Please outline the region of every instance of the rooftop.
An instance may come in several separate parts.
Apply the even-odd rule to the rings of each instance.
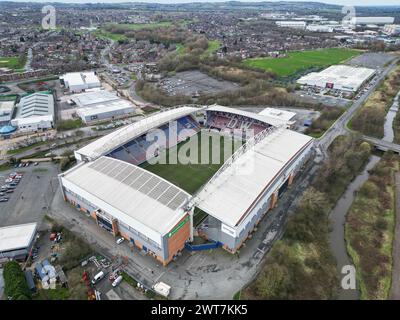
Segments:
[[[4,227],[0,228],[0,252],[10,251],[14,250],[23,249],[29,246],[35,235],[37,227],[37,223],[27,223],[29,224],[24,224]]]
[[[74,168],[67,172],[63,177],[65,180],[64,185],[69,186],[66,182],[70,182],[85,192],[119,211],[116,217],[131,226],[135,226],[139,223],[152,230],[149,234],[155,233],[159,235],[163,235],[170,231],[182,218],[186,214],[182,207],[189,199],[190,195],[176,186],[160,177],[141,168],[117,159],[103,156],[93,162],[88,163]],[[155,235],[153,240],[159,242],[160,238]],[[107,210],[105,205],[102,209]]]
[[[197,206],[202,210],[217,218],[228,226],[233,227],[237,226],[244,217],[260,195],[268,188],[272,187],[277,181],[275,180],[278,175],[284,173],[285,169],[292,159],[293,159],[312,143],[313,138],[284,128],[275,128],[260,141],[241,155],[233,162],[231,166],[228,166],[207,183],[199,192],[194,200]]]
[[[200,109],[193,107],[181,107],[157,113],[114,131],[109,134],[98,139],[76,151],[76,153],[93,160],[112,151],[120,146],[145,133],[152,129],[174,120],[192,113]]]
[[[312,86],[316,86],[325,87],[329,83],[334,84],[333,89],[343,89],[353,91],[357,91],[365,81],[375,74],[375,69],[353,67],[344,65],[334,65],[320,72],[313,72],[300,78],[297,82],[301,84],[306,84]]]
[[[25,118],[38,117],[50,115],[53,116],[54,114],[54,102],[53,95],[45,93],[38,92],[22,97],[20,101],[17,106],[18,106],[17,111],[15,118]]]
[[[209,107],[208,106],[207,111],[225,112],[237,115],[243,116],[260,121],[267,124],[274,126],[282,126],[287,124],[287,121],[284,120],[276,117],[271,117],[267,115],[258,114],[251,112],[246,111],[235,108],[233,108],[217,105],[213,105]]]

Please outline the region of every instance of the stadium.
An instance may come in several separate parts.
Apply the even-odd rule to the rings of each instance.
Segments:
[[[194,248],[193,240],[203,238],[210,247],[221,247],[232,253],[236,253],[266,213],[277,205],[278,200],[313,153],[313,138],[287,129],[290,125],[283,119],[216,105],[202,107],[185,106],[161,111],[115,131],[74,152],[78,163],[75,167],[59,175],[59,179],[64,199],[79,210],[94,218],[99,226],[116,236],[122,236],[144,253],[152,256],[164,265],[177,258],[185,248]]]

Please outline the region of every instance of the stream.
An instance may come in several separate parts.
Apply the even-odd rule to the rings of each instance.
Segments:
[[[398,111],[399,107],[399,102],[400,90],[399,92],[394,99],[393,103],[386,116],[386,118],[384,126],[384,135],[383,139],[384,141],[393,142],[394,137],[393,124],[394,119]]]
[[[353,202],[355,197],[355,193],[369,177],[368,171],[372,169],[379,161],[380,157],[372,155],[363,171],[352,181],[345,192],[329,215],[331,222],[332,230],[329,236],[331,251],[336,259],[338,271],[342,278],[343,276],[341,272],[343,266],[353,264],[347,252],[344,230],[345,222],[347,213]],[[341,288],[338,294],[338,300],[355,300],[359,299],[359,293],[358,289],[351,289],[345,290]]]

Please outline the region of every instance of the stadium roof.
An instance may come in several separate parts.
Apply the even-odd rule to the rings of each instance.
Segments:
[[[218,105],[213,105],[209,107],[208,106],[207,111],[225,112],[238,115],[243,116],[254,119],[273,126],[279,126],[286,125],[287,121],[267,116],[268,115],[262,115],[251,112],[241,110],[236,108],[232,108]]]
[[[182,208],[191,195],[162,178],[139,167],[114,158],[104,156],[94,161],[72,169],[62,176],[63,179],[72,183],[85,192],[109,205],[118,211],[113,213],[116,218],[132,226],[136,226],[138,222],[159,234],[164,235],[174,227],[186,213]],[[153,240],[159,242],[161,237],[154,236]]]
[[[190,114],[201,109],[198,108],[185,106],[157,113],[121,128],[103,137],[98,139],[82,148],[76,151],[76,153],[93,160],[112,151],[122,145],[143,134],[152,129],[179,118]]]
[[[10,251],[22,249],[29,247],[35,235],[37,227],[37,223],[27,223],[29,224],[24,224],[4,227],[0,228],[0,252]]]
[[[258,198],[268,188],[275,188],[274,184],[280,182],[275,179],[283,173],[288,164],[308,146],[312,143],[313,138],[284,128],[277,128],[260,141],[236,159],[231,166],[228,166],[208,182],[193,199],[196,206],[231,227],[237,226],[246,215]]]
[[[338,89],[356,92],[360,88],[362,84],[375,74],[375,69],[353,67],[344,65],[336,65],[328,68],[320,72],[313,72],[306,75],[297,80],[298,83],[311,86],[326,87],[327,84],[333,84],[333,89]]]

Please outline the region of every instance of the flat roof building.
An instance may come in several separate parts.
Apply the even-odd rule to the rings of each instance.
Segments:
[[[304,30],[306,28],[307,24],[305,21],[297,21],[289,20],[287,21],[276,21],[276,25],[277,25],[280,27],[291,28],[298,29],[302,29]]]
[[[288,127],[293,127],[294,123],[295,125],[295,121],[296,113],[294,112],[288,111],[286,110],[268,107],[266,108],[257,114],[273,119],[277,119],[279,121],[287,122],[286,123]]]
[[[28,255],[30,251],[34,241],[36,235],[37,229],[37,223],[29,223],[25,224],[3,227],[0,228],[0,258],[7,258],[19,260],[24,260]]]
[[[77,115],[81,118],[84,123],[88,123],[119,118],[135,113],[136,109],[132,103],[119,97],[113,93],[105,91],[97,91],[93,92],[88,92],[74,95],[70,99],[75,102],[78,107],[76,110]]]
[[[10,120],[12,125],[22,131],[34,131],[45,130],[53,128],[54,124],[54,98],[52,94],[42,92],[38,92],[22,97],[20,101],[17,105],[17,111],[14,119]]]
[[[308,86],[331,89],[334,89],[354,93],[358,91],[362,85],[368,81],[374,76],[376,72],[374,69],[353,67],[344,65],[336,65],[328,68],[320,72],[313,72],[306,75],[297,80],[297,83]]]
[[[65,87],[67,89],[72,93],[78,93],[86,90],[87,89],[96,88],[101,86],[100,80],[94,72],[76,72],[72,73],[68,73],[60,77],[60,81]]]

